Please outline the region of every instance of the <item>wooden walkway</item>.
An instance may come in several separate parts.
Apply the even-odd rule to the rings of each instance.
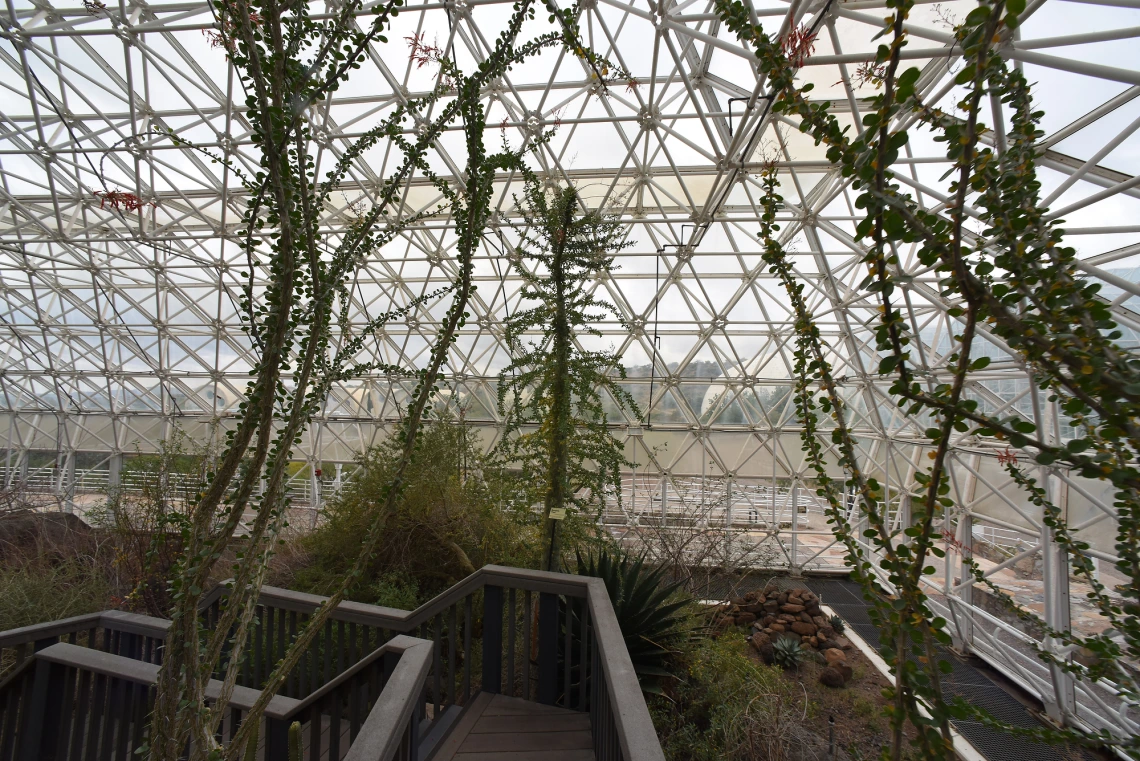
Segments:
[[[432,757],[432,761],[595,761],[588,714],[487,693],[479,693]]]

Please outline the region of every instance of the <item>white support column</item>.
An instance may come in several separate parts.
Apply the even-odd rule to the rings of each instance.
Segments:
[[[74,512],[74,508],[76,460],[76,451],[69,447],[63,451],[59,468],[59,476],[57,486],[59,500],[64,511],[69,514]]]
[[[799,564],[798,554],[799,550],[798,543],[799,488],[799,479],[797,475],[792,482],[790,499],[791,505],[791,548],[790,552],[791,576],[797,578],[802,576],[802,569]]]
[[[1052,530],[1043,524],[1041,531],[1043,566],[1043,581],[1045,600],[1045,622],[1052,630],[1069,632],[1071,625],[1069,594],[1069,565],[1065,549],[1055,541]],[[1045,707],[1049,717],[1060,724],[1070,724],[1075,716],[1076,700],[1074,676],[1058,666],[1050,665],[1050,673],[1055,695],[1055,701],[1045,701]],[[1060,508],[1063,516],[1067,516],[1067,486],[1051,474],[1052,468],[1042,468],[1042,482],[1045,486],[1047,496]],[[1047,636],[1043,647],[1061,658],[1059,651],[1062,644]],[[1071,660],[1071,654],[1067,654],[1062,660]]]
[[[120,452],[115,452],[109,457],[108,464],[108,488],[112,490],[118,489],[121,485],[121,477],[123,462],[123,454]]]

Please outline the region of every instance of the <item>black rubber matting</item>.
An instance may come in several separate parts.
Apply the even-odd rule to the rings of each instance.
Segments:
[[[952,664],[953,672],[945,676],[942,683],[947,697],[960,696],[970,703],[986,709],[992,716],[1011,726],[1038,727],[1042,725],[1029,709],[983,671],[972,665],[970,661],[940,647],[942,656]],[[983,755],[991,761],[1095,761],[1103,757],[1077,747],[1046,745],[995,731],[975,722],[953,722],[955,728]],[[849,580],[812,578],[805,578],[806,586],[818,595],[822,603],[833,609],[851,629],[877,650],[882,650],[878,630],[872,623],[868,615],[868,604],[863,598],[861,585]]]

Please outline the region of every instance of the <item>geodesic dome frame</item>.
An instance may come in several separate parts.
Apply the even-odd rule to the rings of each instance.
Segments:
[[[709,3],[588,0],[580,4],[589,43],[634,75],[630,82],[604,85],[574,57],[552,52],[517,68],[487,92],[488,122],[514,143],[553,128],[555,136],[533,161],[547,181],[577,184],[587,202],[623,216],[636,243],[596,285],[623,318],[600,327],[621,355],[646,416],[613,418],[638,468],[628,476],[627,510],[610,518],[618,528],[636,528],[639,516],[690,499],[717,502],[716,520],[761,523],[780,551],[771,562],[798,570],[838,566],[840,554],[823,528],[798,517],[815,509],[790,396],[792,329],[788,300],[760,258],[757,171],[773,161],[781,173],[783,235],[854,409],[863,453],[897,495],[906,493],[921,447],[922,422],[905,418],[884,391],[871,335],[877,307],[859,288],[863,249],[852,233],[860,216],[847,183],[795,124],[772,114],[751,52],[723,27]],[[161,134],[166,130],[248,167],[256,166],[239,86],[229,68],[208,3],[86,2],[81,6],[10,2],[4,14],[0,213],[0,385],[8,483],[44,481],[69,504],[86,485],[114,482],[125,455],[154,450],[178,428],[197,439],[217,438],[233,416],[254,358],[235,311],[245,262],[234,241],[245,193],[230,171]],[[1140,71],[1128,54],[1140,30],[1140,1],[1083,2],[1034,2],[1002,55],[1026,69],[1044,112],[1041,173],[1052,215],[1065,219],[1087,276],[1102,282],[1131,348],[1140,334],[1138,270],[1140,190]],[[396,103],[434,87],[433,73],[410,60],[406,37],[436,40],[462,62],[479,59],[510,7],[494,0],[410,3],[384,43],[337,97],[310,110],[320,156],[333,157]],[[966,508],[946,524],[948,554],[969,551],[976,537],[1008,535],[1015,559],[1039,558],[1041,612],[1055,628],[1074,624],[1068,574],[1046,527],[1003,478],[997,459],[1012,454],[966,437],[952,455],[955,488]],[[496,434],[495,383],[507,357],[500,324],[519,305],[517,259],[509,255],[516,185],[505,176],[498,190],[497,220],[478,261],[473,317],[450,354],[447,396],[492,442]],[[855,127],[876,84],[871,61],[885,7],[879,0],[754,3],[763,24],[818,33],[799,73],[842,121]],[[1063,716],[1120,732],[1136,732],[1135,719],[1101,693],[1037,662],[1016,644],[1020,634],[958,584],[951,558],[941,576],[941,601],[963,647],[973,647]],[[386,434],[410,385],[406,379],[377,375],[338,385],[297,451],[313,483],[320,463],[342,462]],[[366,262],[355,285],[359,322],[452,281],[450,224],[445,214],[425,221]],[[906,61],[923,69],[919,87],[931,103],[954,102],[953,26],[972,7],[968,0],[920,4],[911,16]],[[911,329],[922,339],[918,371],[933,382],[945,374],[955,322],[933,276],[903,251]],[[986,350],[995,360],[969,391],[994,410],[1020,414],[1063,437],[1058,414],[1034,399],[1024,368],[994,339]],[[1112,566],[1112,500],[1106,488],[1052,468],[1048,475],[1099,561]],[[386,363],[414,368],[425,356],[447,301],[427,303],[387,329],[371,350]],[[900,163],[900,180],[932,210],[945,207],[948,163],[939,145],[918,129]],[[335,237],[368,202],[393,158],[379,148],[359,161],[322,231]],[[413,178],[404,195],[405,212],[434,208],[439,199],[427,183]],[[461,165],[459,133],[450,133],[437,146],[436,167],[446,175]],[[986,121],[1003,124],[1000,103],[990,103]]]

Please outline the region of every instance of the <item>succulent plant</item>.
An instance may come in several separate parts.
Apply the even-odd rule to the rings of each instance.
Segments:
[[[773,643],[773,662],[785,669],[798,668],[805,658],[805,653],[798,640],[790,637],[781,637]]]
[[[594,555],[578,556],[577,574],[602,578],[608,591],[636,673],[643,690],[652,693],[660,692],[658,677],[675,677],[666,667],[672,644],[687,635],[684,609],[691,601],[687,595],[679,594],[681,583],[665,579],[665,567],[646,565],[644,556],[636,557],[619,550],[615,552],[603,550]]]
[[[837,615],[833,615],[829,617],[828,623],[837,634],[843,634],[846,628],[846,625],[843,619]]]

